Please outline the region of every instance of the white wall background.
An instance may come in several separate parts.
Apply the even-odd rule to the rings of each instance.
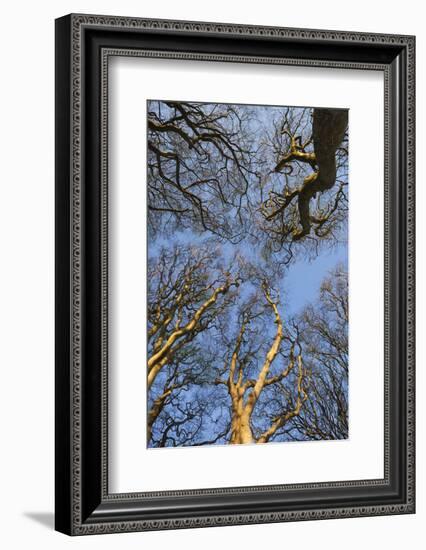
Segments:
[[[418,211],[418,365],[418,515],[224,528],[101,536],[72,539],[53,531],[53,442],[54,244],[53,156],[54,138],[54,18],[70,12],[80,12],[272,25],[412,34],[417,34],[417,96],[422,99],[426,93],[426,36],[420,3],[413,2],[358,0],[344,3],[340,0],[305,0],[300,3],[246,0],[201,2],[197,0],[167,0],[146,3],[127,0],[88,0],[84,3],[64,0],[43,3],[24,1],[5,4],[2,9],[0,114],[1,168],[0,230],[2,260],[0,295],[1,372],[0,395],[0,544],[9,550],[29,547],[50,549],[73,548],[136,548],[154,546],[159,549],[226,548],[234,543],[251,550],[268,544],[302,549],[314,547],[318,550],[377,546],[389,550],[411,545],[418,549],[426,517],[425,428],[426,406],[421,397],[426,387],[426,376],[422,367],[425,354],[425,291],[421,281],[426,280],[424,235],[426,227],[422,211],[425,206],[425,186],[419,176],[417,197]],[[424,135],[425,104],[418,101],[418,157],[426,147]]]

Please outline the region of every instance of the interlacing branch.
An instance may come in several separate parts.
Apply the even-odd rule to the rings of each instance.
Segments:
[[[271,366],[277,358],[284,338],[283,322],[278,307],[278,299],[273,298],[271,289],[265,280],[262,284],[262,290],[266,306],[272,313],[276,327],[274,337],[256,377],[247,377],[245,371],[253,355],[250,345],[245,345],[250,337],[247,333],[248,328],[257,316],[250,308],[242,313],[240,321],[240,328],[231,357],[224,370],[227,376],[216,379],[215,384],[226,384],[231,401],[231,434],[229,443],[239,444],[252,443],[266,443],[276,431],[292,418],[300,413],[301,408],[306,398],[306,394],[303,388],[304,373],[301,352],[295,354],[295,341],[291,344],[288,364],[277,374],[271,376]],[[292,411],[285,410],[279,419],[275,419],[269,430],[256,437],[253,430],[252,423],[253,412],[260,397],[265,388],[283,381],[294,369],[296,362],[298,366],[297,399],[296,405]]]
[[[326,229],[326,223],[330,222],[345,197],[343,191],[346,183],[341,181],[338,191],[325,207],[317,206],[314,213],[311,212],[312,200],[331,190],[335,186],[338,166],[336,155],[337,150],[347,158],[347,149],[340,147],[345,136],[348,122],[348,110],[318,108],[313,110],[312,137],[302,142],[302,137],[292,133],[288,128],[283,128],[281,132],[288,136],[289,148],[276,165],[274,171],[284,175],[285,184],[281,193],[271,191],[268,197],[261,206],[261,211],[266,222],[276,221],[281,224],[282,232],[291,236],[292,241],[298,241],[309,235],[313,229],[317,237],[324,237],[330,232],[331,226]],[[306,174],[301,185],[290,185],[289,178],[293,175],[296,164],[303,168],[302,173]],[[297,206],[287,213],[294,200]]]
[[[158,263],[157,287],[153,293],[148,315],[150,322],[148,333],[149,348],[147,385],[149,390],[158,374],[166,365],[171,364],[179,351],[186,345],[193,341],[198,334],[208,329],[210,324],[223,308],[223,298],[232,287],[239,287],[240,280],[238,276],[234,276],[229,272],[222,272],[213,280],[209,279],[207,272],[210,255],[203,255],[199,259],[189,256],[184,266],[172,277],[174,271],[180,258],[180,253],[176,250],[172,256],[162,255]]]
[[[253,139],[248,129],[250,117],[248,111],[236,105],[228,105],[162,101],[150,101],[148,107],[148,222],[152,234],[181,228],[198,229],[234,242],[240,241],[247,214],[251,207],[248,187],[258,175],[255,167],[255,151],[252,145]],[[226,216],[224,212],[232,212],[232,216]]]

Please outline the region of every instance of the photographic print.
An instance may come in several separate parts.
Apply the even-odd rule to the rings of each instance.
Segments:
[[[347,439],[349,434],[348,385],[348,288],[349,138],[347,109],[207,103],[189,101],[149,100],[147,104],[148,303],[147,420],[147,446],[151,448]]]

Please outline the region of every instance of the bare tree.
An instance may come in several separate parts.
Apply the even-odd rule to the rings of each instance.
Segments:
[[[318,302],[306,308],[299,321],[299,329],[305,348],[305,359],[310,371],[309,395],[302,414],[295,422],[299,437],[313,439],[343,439],[348,437],[348,327],[349,315],[348,304],[347,271],[340,264],[322,283]]]
[[[148,214],[151,233],[170,231],[187,228],[210,233],[235,242],[243,236],[247,211],[251,208],[248,191],[252,177],[256,175],[253,165],[255,152],[249,130],[250,110],[235,105],[150,101],[148,105]]]
[[[153,427],[166,405],[179,398],[194,383],[200,385],[203,381],[203,355],[198,342],[199,336],[211,329],[218,317],[226,315],[226,309],[233,299],[235,290],[239,285],[239,275],[232,272],[232,265],[227,271],[222,264],[218,247],[214,247],[204,252],[189,246],[174,247],[173,251],[160,250],[158,256],[151,258],[148,271],[148,345],[147,380],[148,396],[147,433],[148,443],[152,438]]]
[[[147,432],[147,445],[153,447],[176,446],[183,446],[187,444],[203,444],[197,437],[201,434],[203,425],[208,421],[207,416],[209,412],[209,400],[203,397],[203,387],[209,376],[209,366],[206,362],[202,347],[193,343],[179,351],[172,364],[166,366],[164,370],[158,377],[148,393]]]
[[[282,116],[281,120],[276,122],[274,134],[271,139],[271,145],[275,153],[276,165],[269,177],[268,197],[261,202],[261,211],[264,221],[263,227],[280,249],[287,243],[313,240],[315,243],[329,241],[338,235],[340,227],[347,217],[347,119],[347,111],[335,109],[292,109],[288,108]]]
[[[317,255],[319,243],[334,243],[343,237],[347,214],[347,111],[337,109],[273,108],[274,119],[267,122],[261,108],[239,105],[209,104],[181,102],[149,101],[148,106],[148,218],[151,235],[168,234],[177,230],[187,230],[205,233],[236,243],[247,240],[253,245],[275,254],[285,251],[285,264],[292,260],[295,251],[294,244],[299,243],[299,250],[309,250]]]
[[[302,348],[299,342],[293,341],[285,334],[281,315],[278,308],[278,298],[273,296],[273,290],[265,279],[261,285],[261,292],[254,295],[242,308],[239,313],[239,332],[230,341],[222,334],[228,345],[225,354],[225,364],[215,382],[226,387],[230,398],[231,418],[231,430],[229,443],[239,444],[250,443],[266,443],[295,416],[299,415],[307,396],[304,385],[305,371],[302,358]],[[269,424],[262,427],[264,416],[259,423],[257,405],[268,400],[268,389],[290,379],[294,370],[297,374],[291,384],[294,398],[294,404],[289,408],[289,401],[283,392],[278,413],[268,418]],[[271,322],[276,327],[269,344],[265,346],[266,325]],[[284,353],[284,341],[290,341],[288,354]],[[256,307],[262,296],[264,302],[261,308]]]
[[[231,289],[239,285],[238,277],[220,266],[216,271],[212,265],[217,256],[217,251],[201,252],[195,249],[175,247],[171,253],[163,249],[156,260],[151,259],[148,274],[149,285],[148,298],[148,390],[163,367],[171,363],[179,350],[191,342],[202,332],[207,330],[222,309],[226,306],[227,300],[226,296]]]
[[[347,293],[347,275],[341,265],[322,283],[318,303],[308,305],[301,316],[285,320],[281,314],[278,296],[266,279],[246,282],[226,305],[215,313],[214,326],[197,341],[192,341],[180,350],[157,379],[150,392],[148,416],[148,437],[150,446],[183,446],[187,445],[265,443],[270,441],[332,439],[344,439],[348,433],[348,378],[347,331],[348,314]]]

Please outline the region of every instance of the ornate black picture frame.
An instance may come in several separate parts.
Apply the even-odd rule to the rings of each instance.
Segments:
[[[72,14],[56,20],[56,448],[56,530],[71,535],[77,535],[257,523],[415,513],[414,407],[414,270],[415,38],[407,36],[205,23]],[[107,259],[107,133],[108,111],[107,80],[109,57],[117,55],[158,58],[221,61],[378,70],[384,73],[385,161],[385,382],[384,479],[372,480],[122,494],[111,494],[108,490],[107,446],[108,366],[107,341]]]

